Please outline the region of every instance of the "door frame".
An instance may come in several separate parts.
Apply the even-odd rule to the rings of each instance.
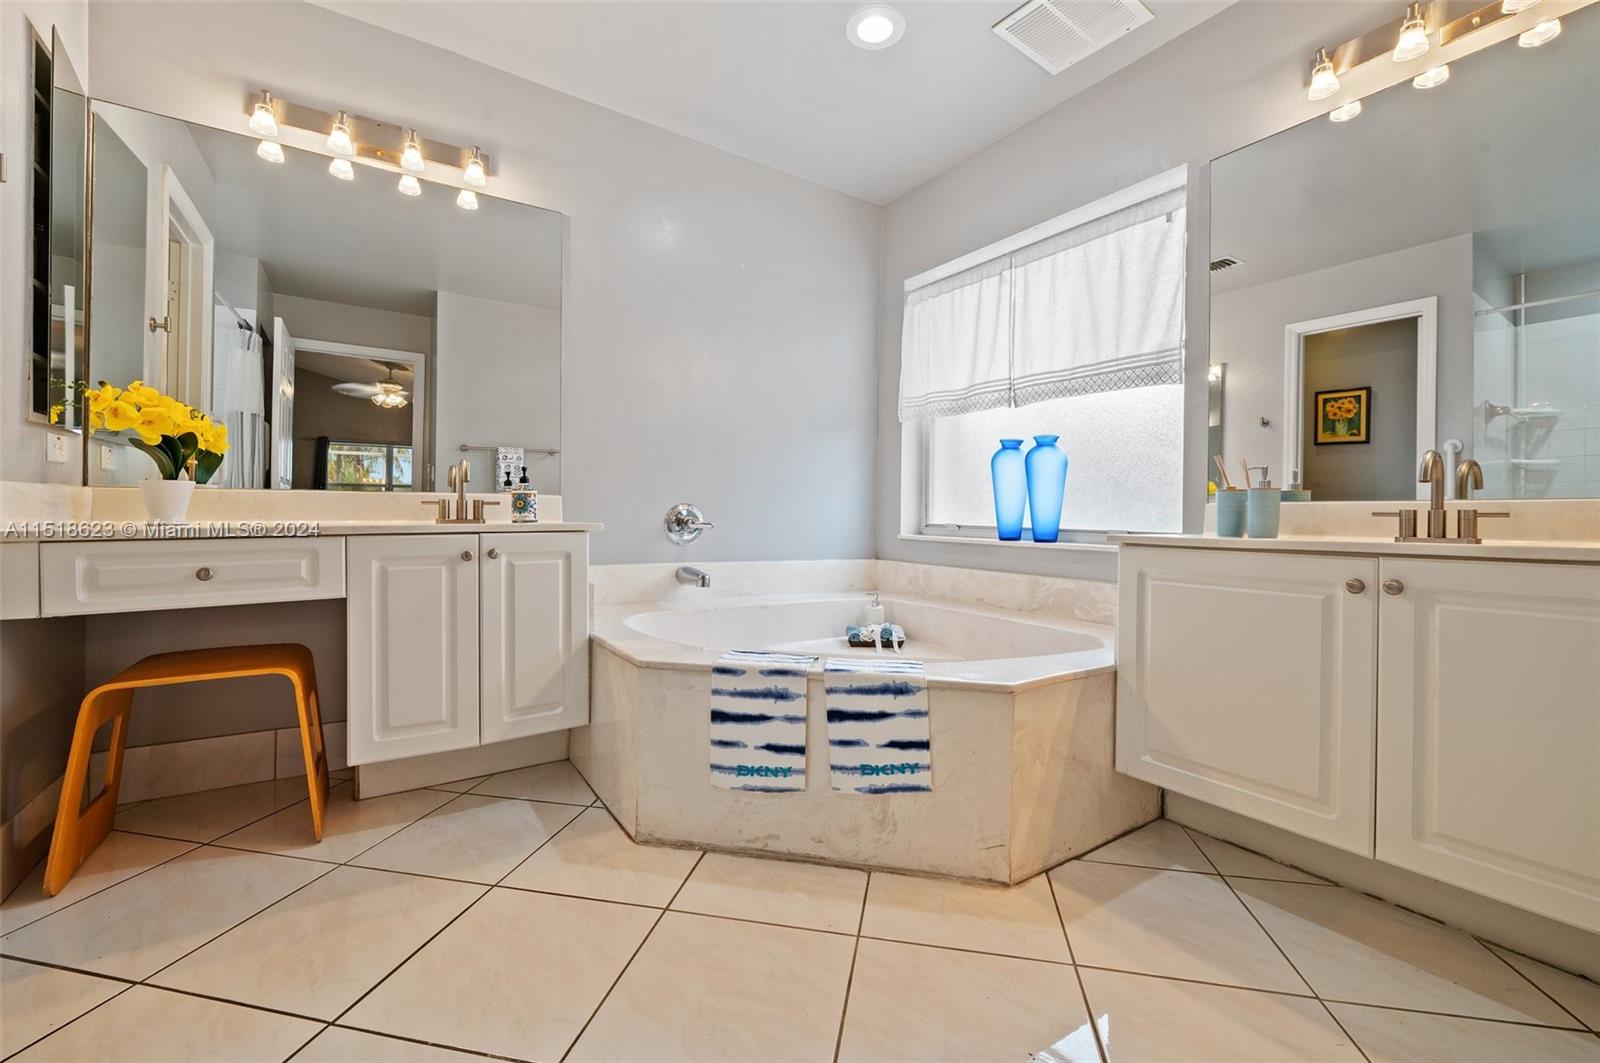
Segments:
[[[184,349],[176,353],[176,372],[172,370],[174,352],[166,350],[172,334],[169,330],[160,351],[161,378],[167,391],[186,403],[206,411],[211,399],[212,373],[212,330],[211,313],[215,263],[215,239],[209,226],[171,167],[163,164],[161,175],[161,220],[158,239],[163,250],[174,235],[188,249],[185,255],[185,276],[180,279],[181,289],[186,295],[180,335],[184,337]],[[160,307],[168,306],[166,295],[172,284],[166,250],[159,255],[159,277]]]
[[[420,352],[295,337],[295,350],[373,361],[403,362],[409,365],[413,374],[410,406],[412,410],[412,492],[428,490],[419,456],[432,453],[428,441],[431,427],[423,399],[426,395],[426,355]]]
[[[1288,477],[1292,470],[1303,470],[1302,424],[1304,360],[1304,342],[1307,337],[1336,330],[1413,318],[1417,321],[1416,461],[1419,466],[1424,452],[1435,447],[1437,428],[1437,353],[1438,297],[1430,296],[1292,323],[1285,326],[1282,459],[1281,476]],[[1427,498],[1428,485],[1418,484],[1415,498]]]

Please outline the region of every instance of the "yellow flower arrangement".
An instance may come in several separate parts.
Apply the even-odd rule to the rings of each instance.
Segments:
[[[137,379],[122,389],[103,381],[96,390],[80,384],[87,427],[90,431],[132,431],[136,437],[128,441],[151,457],[163,479],[176,480],[185,471],[195,483],[206,483],[219,467],[228,448],[226,425],[213,422],[210,417]],[[52,411],[52,421],[59,420],[59,408]]]
[[[1330,400],[1325,405],[1325,416],[1333,420],[1346,420],[1355,416],[1359,411],[1359,405],[1356,399],[1352,397]]]

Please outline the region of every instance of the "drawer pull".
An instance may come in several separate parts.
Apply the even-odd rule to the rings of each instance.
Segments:
[[[488,558],[492,560],[498,559],[501,555],[499,549],[495,547],[491,547],[487,553]]]
[[[471,550],[463,550],[460,556],[463,561],[472,561],[474,556]]]
[[[1397,596],[1403,593],[1404,589],[1403,583],[1397,579],[1391,578],[1383,581],[1382,588],[1385,593],[1392,596]]]
[[[1365,582],[1359,578],[1352,577],[1346,580],[1345,585],[1346,590],[1351,594],[1358,595],[1362,594],[1366,588]]]
[[[203,581],[207,581],[211,580],[214,574],[212,568],[203,566],[196,571],[195,575],[198,580]]]

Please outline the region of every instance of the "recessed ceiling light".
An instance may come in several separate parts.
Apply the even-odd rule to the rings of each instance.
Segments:
[[[1412,82],[1413,86],[1419,89],[1429,89],[1442,84],[1449,79],[1450,73],[1448,64],[1430,68],[1414,78]]]
[[[887,5],[874,4],[858,8],[847,21],[847,39],[858,47],[868,50],[884,49],[894,44],[902,37],[905,27],[904,18],[898,10]]]
[[[1537,47],[1560,35],[1562,27],[1559,18],[1551,18],[1540,22],[1533,28],[1519,34],[1518,45],[1526,48]]]
[[[1335,108],[1329,112],[1329,119],[1337,124],[1349,121],[1358,116],[1362,111],[1362,104],[1360,100],[1352,100]]]

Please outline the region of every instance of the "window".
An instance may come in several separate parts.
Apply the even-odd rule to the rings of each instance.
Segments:
[[[920,488],[919,508],[905,523],[932,534],[992,534],[995,522],[988,464],[1001,438],[1056,434],[1070,461],[1062,526],[1067,538],[1092,539],[1109,530],[1178,531],[1182,528],[1184,246],[1185,242],[1184,171],[1180,168],[906,282],[899,416],[915,444],[907,456],[921,467],[905,471]]]
[[[412,485],[412,446],[329,440],[327,444],[324,467],[326,490],[367,491],[411,490]]]

